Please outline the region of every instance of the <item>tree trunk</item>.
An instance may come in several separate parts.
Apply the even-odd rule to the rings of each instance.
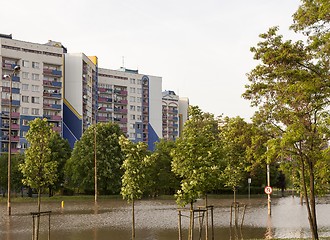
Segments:
[[[207,194],[205,194],[205,203],[206,215],[206,219],[205,226],[206,224],[205,229],[205,239],[207,240],[209,239],[208,234],[208,217],[209,219],[208,212],[208,203]]]
[[[134,198],[132,201],[132,240],[136,239],[135,238],[135,213],[134,202]]]
[[[314,173],[314,169],[313,164],[310,160],[309,164],[310,178],[310,194],[311,216],[313,224],[313,239],[319,239],[318,234],[317,224],[316,213],[316,209],[315,192],[314,179],[315,181]]]
[[[307,185],[305,177],[305,166],[304,161],[301,157],[302,171],[302,178],[304,195],[306,203],[306,206],[308,214],[308,218],[310,226],[310,229],[312,233],[312,239],[318,240],[318,232],[316,222],[315,200],[314,187],[314,174],[311,170],[314,168],[310,165],[313,163],[309,163],[310,177],[310,201],[307,190]]]
[[[191,202],[190,205],[190,219],[189,234],[188,239],[191,240],[193,240],[194,222],[194,217],[193,206],[193,202]]]
[[[39,238],[39,232],[40,222],[40,218],[41,202],[41,190],[39,187],[38,192],[38,211],[36,229],[36,240],[40,239]]]

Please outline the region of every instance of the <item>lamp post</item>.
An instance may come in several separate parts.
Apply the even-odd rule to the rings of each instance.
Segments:
[[[101,108],[102,107],[98,107],[95,112],[94,121],[95,126],[94,127],[94,181],[95,187],[94,185],[95,190],[95,194],[94,201],[95,199],[95,204],[97,204],[98,197],[97,178],[97,138],[96,140],[97,133],[97,129],[96,131],[97,125],[97,118],[98,112]]]
[[[9,138],[8,147],[8,180],[7,199],[7,207],[9,217],[11,214],[11,170],[11,132],[12,108],[12,77],[17,73],[20,71],[20,66],[15,66],[11,74],[12,75],[4,75],[5,78],[9,78],[10,82],[9,102],[9,125],[8,134]]]

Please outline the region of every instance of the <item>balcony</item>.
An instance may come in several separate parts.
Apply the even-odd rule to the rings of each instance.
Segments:
[[[62,95],[59,93],[54,93],[44,92],[43,95],[45,97],[59,99],[61,99]]]
[[[11,117],[14,118],[19,118],[20,117],[20,113],[18,112],[12,112]],[[9,118],[9,112],[2,111],[1,116],[3,118]]]
[[[128,101],[126,100],[118,100],[120,101],[115,101],[115,103],[120,104],[128,104]]]
[[[12,70],[16,67],[14,66],[17,66],[17,64],[3,63],[2,64],[2,68],[8,70]]]
[[[122,123],[127,123],[128,119],[126,118],[121,118],[120,121]]]
[[[52,109],[61,110],[61,105],[57,104],[48,104],[44,103],[43,106],[45,109]]]
[[[18,76],[12,76],[12,81],[15,82],[20,82],[20,77]]]
[[[60,133],[62,130],[62,128],[60,127],[53,127],[53,130]]]

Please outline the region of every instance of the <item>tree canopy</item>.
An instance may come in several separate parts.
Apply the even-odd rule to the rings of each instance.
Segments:
[[[84,191],[87,193],[94,192],[94,170],[95,150],[96,148],[97,169],[98,185],[103,194],[115,193],[119,193],[121,184],[120,180],[122,173],[121,167],[123,160],[123,155],[119,143],[119,137],[122,133],[118,125],[113,123],[98,123],[98,124],[90,126],[83,134],[80,140],[76,142],[72,154],[65,167],[67,185]],[[94,143],[96,133],[96,147]]]

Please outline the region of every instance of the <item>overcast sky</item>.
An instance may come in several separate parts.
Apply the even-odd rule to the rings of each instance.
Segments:
[[[267,31],[270,26],[279,26],[281,31],[285,38],[294,38],[294,34],[287,29],[292,23],[292,15],[300,4],[299,0],[131,0],[58,0],[54,1],[40,0],[20,1],[2,1],[0,17],[0,33],[8,34],[12,33],[14,39],[45,44],[49,40],[60,41],[71,53],[82,52],[89,56],[96,55],[99,60],[99,67],[114,69],[118,69],[124,64],[126,68],[137,69],[143,74],[159,76],[163,77],[163,90],[174,90],[178,95],[189,98],[191,105],[198,105],[203,111],[212,113],[217,116],[221,114],[232,117],[239,116],[249,119],[253,114],[254,110],[249,107],[250,103],[241,97],[244,90],[244,85],[248,83],[246,75],[256,64],[249,50],[251,46],[255,46],[259,40],[258,35]]]

